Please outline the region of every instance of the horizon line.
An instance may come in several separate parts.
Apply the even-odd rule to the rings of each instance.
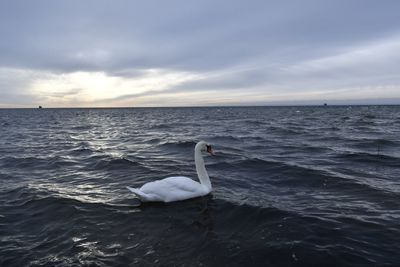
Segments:
[[[229,108],[252,107],[324,107],[337,106],[335,107],[344,106],[400,106],[400,103],[396,104],[359,104],[355,103],[355,104],[300,104],[271,105],[214,105],[201,105],[195,106],[197,105],[189,106],[127,106],[93,107],[87,107],[89,106],[81,107],[46,107],[42,106],[30,107],[0,107],[0,109],[132,109],[139,108],[137,109],[144,108]]]

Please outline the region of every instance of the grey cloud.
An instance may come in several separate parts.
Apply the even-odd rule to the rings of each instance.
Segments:
[[[36,103],[40,103],[41,102],[41,98],[37,96],[31,94],[14,92],[6,93],[8,92],[4,93],[0,92],[0,107],[5,106],[13,106],[11,107],[20,106],[36,106]]]
[[[50,92],[46,94],[48,96],[61,98],[69,96],[74,96],[79,94],[84,89],[80,88],[74,88],[69,90],[61,92]]]
[[[400,84],[400,79],[394,70],[399,69],[399,61],[389,57],[356,65],[346,65],[328,68],[306,69],[303,63],[340,54],[374,41],[395,38],[400,32],[399,2],[395,0],[379,1],[370,0],[330,1],[311,0],[297,1],[185,1],[181,0],[163,1],[116,1],[98,0],[80,1],[76,0],[60,1],[43,0],[33,1],[0,1],[0,68],[26,69],[59,73],[82,71],[101,71],[113,76],[132,78],[144,76],[147,69],[160,69],[177,70],[197,73],[205,78],[187,82],[161,92],[156,89],[147,92],[116,97],[115,100],[178,92],[209,90],[253,90],[261,93],[269,88],[290,91],[300,91],[308,87],[338,87],[360,85]],[[29,78],[16,80],[0,81],[0,92],[4,92],[2,99],[13,99],[11,90],[16,89],[21,93]],[[243,66],[251,66],[249,70],[234,71]],[[294,66],[301,66],[295,71],[287,71]]]
[[[291,1],[254,1],[250,2],[236,1],[203,1],[199,2],[183,1],[119,1],[111,3],[107,1],[24,1],[2,1],[0,5],[1,63],[6,66],[68,71],[87,70],[106,70],[111,72],[131,68],[172,68],[189,70],[206,70],[224,68],[257,57],[263,56],[271,60],[291,62],[293,58],[303,59],[313,54],[336,49],[338,45],[345,45],[375,38],[395,31],[400,20],[397,14],[400,4],[396,1],[386,1],[384,5],[376,1],[339,1],[332,2],[312,1],[295,2]],[[90,51],[104,51],[106,55],[100,59]],[[287,58],[281,57],[285,50],[290,52]],[[77,56],[87,53],[86,57]]]
[[[143,92],[123,95],[113,98],[101,100],[98,102],[110,102],[114,101],[131,99],[149,96],[164,95],[166,94],[199,91],[207,91],[214,90],[218,91],[225,90],[237,90],[251,88],[251,87],[263,84],[268,80],[267,74],[263,71],[257,70],[246,71],[236,71],[219,74],[212,74],[211,76],[207,76],[207,72],[203,78],[191,80],[163,90],[156,89]]]

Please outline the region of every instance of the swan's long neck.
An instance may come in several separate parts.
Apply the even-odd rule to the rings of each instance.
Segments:
[[[197,174],[201,184],[205,186],[211,191],[212,188],[210,180],[207,172],[205,166],[202,154],[200,148],[197,146],[196,145],[195,152],[195,162]]]

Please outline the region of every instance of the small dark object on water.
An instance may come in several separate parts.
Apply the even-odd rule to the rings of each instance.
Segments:
[[[327,106],[327,103],[324,103],[324,106]]]
[[[37,107],[40,109],[42,109],[42,106]]]

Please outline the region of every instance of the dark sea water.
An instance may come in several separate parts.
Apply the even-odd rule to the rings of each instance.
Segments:
[[[122,109],[42,109],[0,110],[0,266],[400,266],[400,106],[395,106],[335,107],[164,108]],[[204,158],[214,189],[212,196],[167,204],[159,203],[142,205],[125,187],[137,187],[147,182],[170,176],[182,175],[197,178],[194,166],[193,149],[198,140],[205,140],[213,145],[217,156]]]

